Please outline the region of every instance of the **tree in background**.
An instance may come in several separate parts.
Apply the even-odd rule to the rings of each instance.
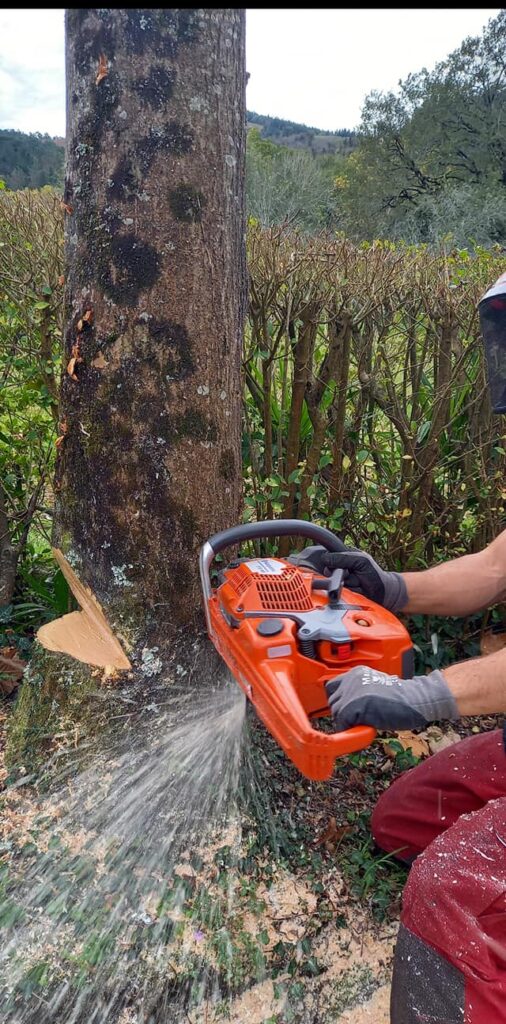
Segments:
[[[48,134],[28,133],[4,128],[0,133],[0,177],[10,189],[33,188],[40,188],[46,185],[52,185],[57,188],[61,188],[63,184],[64,168],[64,152],[62,146],[57,144]]]
[[[264,227],[268,227],[286,222],[312,232],[336,226],[336,196],[335,179],[343,171],[347,158],[334,154],[315,157],[308,149],[295,149],[276,144],[267,138],[263,138],[257,126],[249,129],[247,140],[246,179],[248,214]]]
[[[409,76],[401,85],[398,94],[372,92],[363,107],[360,146],[350,159],[348,187],[344,196],[345,225],[354,238],[382,236],[432,243],[451,231],[455,243],[464,245],[471,238],[483,245],[504,240],[506,220],[506,91],[504,54],[506,50],[506,11],[502,11],[489,24],[481,37],[469,38],[431,73],[425,70]]]

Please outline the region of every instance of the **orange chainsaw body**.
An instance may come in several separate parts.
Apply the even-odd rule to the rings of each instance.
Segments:
[[[328,580],[309,569],[299,567],[283,559],[271,557],[236,561],[221,572],[221,584],[209,595],[207,613],[209,633],[216,647],[270,733],[303,775],[316,781],[331,778],[336,758],[366,747],[376,736],[374,728],[364,725],[331,735],[314,726],[312,722],[330,714],[325,687],[326,682],[358,665],[366,665],[384,672],[401,676],[412,674],[412,645],[408,632],[394,615],[379,605],[345,588],[341,590],[337,606],[330,608],[328,594],[323,588]],[[313,637],[305,641],[305,633]]]

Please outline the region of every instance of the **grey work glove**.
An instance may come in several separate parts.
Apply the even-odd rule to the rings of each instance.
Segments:
[[[435,670],[429,674],[406,680],[365,666],[358,666],[325,684],[334,723],[338,732],[359,725],[369,725],[381,730],[409,730],[422,728],[432,721],[444,719],[456,719],[460,717],[456,702],[441,671]]]
[[[372,600],[393,612],[402,610],[408,602],[408,596],[405,581],[400,573],[382,570],[370,555],[353,549],[341,552],[325,552],[320,556],[322,566],[332,571],[337,568],[345,569],[344,586]]]

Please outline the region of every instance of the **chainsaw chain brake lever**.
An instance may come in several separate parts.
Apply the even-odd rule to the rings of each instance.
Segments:
[[[339,607],[340,598],[343,585],[344,575],[344,571],[342,568],[338,568],[333,571],[329,581],[328,589],[329,599],[329,607],[334,609]]]
[[[334,570],[329,578],[316,578],[311,581],[311,588],[314,590],[327,590],[329,597],[329,607],[333,609],[338,608],[340,600],[344,579],[344,569],[338,568]]]

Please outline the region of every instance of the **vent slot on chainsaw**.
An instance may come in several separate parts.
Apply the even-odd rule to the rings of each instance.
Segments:
[[[281,575],[272,575],[253,572],[244,565],[237,565],[232,573],[227,574],[228,581],[238,596],[242,597],[249,588],[255,588],[262,610],[275,612],[286,611],[310,611],[313,607],[313,603],[300,571],[295,567],[286,565]]]
[[[281,577],[252,574],[254,579],[262,608],[267,611],[310,611],[313,606],[311,599],[304,584],[304,579],[295,567],[293,571],[285,571]]]

